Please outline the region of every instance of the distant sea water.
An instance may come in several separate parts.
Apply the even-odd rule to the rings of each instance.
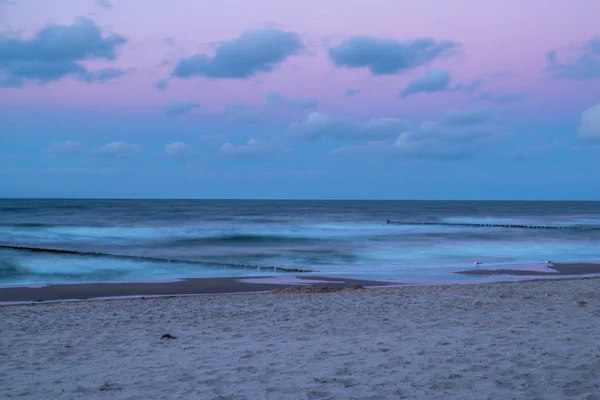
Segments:
[[[229,263],[319,270],[320,274],[361,278],[438,280],[450,276],[453,271],[472,268],[475,260],[488,265],[510,265],[566,261],[600,261],[600,230],[550,230],[464,227],[459,226],[386,224],[386,220],[455,223],[522,224],[600,227],[600,202],[428,201],[253,201],[223,200],[57,200],[2,199],[0,203],[0,245],[72,250],[148,258],[107,258],[83,255],[38,253],[0,248],[0,286],[64,283],[165,280],[177,278],[270,275],[272,271],[223,267],[216,264]],[[183,262],[172,263],[151,258],[178,260]]]

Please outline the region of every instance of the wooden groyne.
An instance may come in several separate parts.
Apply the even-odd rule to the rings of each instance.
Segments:
[[[445,226],[470,227],[508,228],[521,229],[549,229],[576,230],[600,230],[600,226],[564,225],[566,226],[554,225],[538,225],[516,224],[495,224],[473,223],[457,223],[443,222],[421,221],[408,221],[386,220],[387,224],[410,225],[422,225]]]
[[[144,261],[153,262],[161,262],[183,264],[190,264],[237,269],[280,272],[293,273],[298,273],[319,272],[312,270],[307,270],[295,268],[290,268],[271,266],[260,266],[247,264],[225,263],[206,261],[189,260],[173,259],[157,257],[128,255],[73,250],[35,247],[11,245],[6,245],[0,244],[0,249],[5,249],[23,251],[64,255],[84,256],[102,258],[123,259]]]

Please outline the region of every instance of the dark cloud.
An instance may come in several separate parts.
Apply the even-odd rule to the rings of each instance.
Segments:
[[[442,69],[430,69],[422,76],[410,82],[404,90],[400,92],[399,97],[406,97],[414,94],[421,93],[459,92],[470,94],[477,92],[480,88],[491,80],[506,75],[503,73],[499,73],[483,76],[473,81],[466,83],[460,83],[452,85],[452,77],[449,71]],[[502,100],[498,98],[498,103]]]
[[[165,91],[168,87],[168,82],[164,80],[160,80],[162,81],[157,82],[154,86],[156,90],[161,91]]]
[[[137,71],[132,68],[123,70],[121,69],[110,68],[106,68],[101,70],[95,71],[87,71],[81,75],[80,79],[90,83],[95,82],[104,83],[111,80],[118,78],[122,76]]]
[[[199,54],[180,59],[172,73],[173,77],[187,79],[196,76],[203,76],[209,78],[224,78],[243,79],[251,77],[261,72],[271,72],[278,65],[290,56],[299,53],[303,47],[300,38],[297,33],[273,29],[247,31],[237,38],[218,44],[213,57]]]
[[[329,50],[329,55],[335,66],[349,68],[368,68],[373,75],[388,75],[401,73],[414,68],[428,64],[435,59],[453,54],[459,49],[460,44],[452,41],[437,41],[427,38],[401,42],[390,39],[383,39],[364,36],[357,36],[347,40]]]
[[[545,71],[549,73],[551,77],[556,79],[585,80],[592,79],[600,77],[600,37],[593,37],[585,45],[578,48],[566,61],[560,61],[557,50],[553,50],[547,53],[546,58],[546,64]]]
[[[62,79],[67,76],[72,76],[80,80],[91,82],[104,82],[130,72],[110,68],[99,71],[90,71],[80,64],[84,60],[104,60],[111,61],[116,59],[118,48],[126,43],[126,38],[115,34],[103,36],[99,28],[92,20],[81,17],[72,25],[48,25],[37,33],[33,38],[27,39],[11,36],[0,37],[0,78],[5,86],[17,87],[22,86],[28,80],[43,84]]]
[[[498,72],[491,74],[485,75],[479,78],[468,83],[460,83],[453,87],[452,90],[472,94],[479,90],[483,86],[492,80],[498,78],[504,77],[509,74],[506,72]]]
[[[100,7],[107,9],[112,9],[113,6],[111,2],[107,0],[96,0],[96,4]]]
[[[310,98],[289,98],[281,96],[281,94],[277,92],[269,92],[266,97],[267,104],[273,106],[281,106],[295,108],[304,109],[308,109],[316,107],[318,105],[318,101],[314,99]]]
[[[196,102],[184,101],[177,101],[173,100],[168,102],[166,108],[166,116],[180,116],[188,113],[194,109],[200,107],[200,104]]]
[[[469,110],[452,110],[447,113],[442,120],[442,123],[449,126],[469,126],[481,124],[485,122],[488,118],[487,114],[483,110],[475,109]]]
[[[344,140],[379,140],[397,136],[405,129],[407,125],[404,121],[393,118],[377,118],[366,121],[360,121],[345,117],[335,117],[316,112],[311,112],[303,122],[292,123],[288,130],[288,134],[294,138],[306,140],[315,140],[325,138],[330,138]]]
[[[24,86],[24,79],[19,77],[11,76],[0,77],[0,88],[20,88]]]
[[[446,91],[450,90],[451,76],[448,71],[441,69],[431,69],[426,71],[424,75],[410,82],[405,89],[400,92],[400,97],[405,97],[419,93],[432,93]]]

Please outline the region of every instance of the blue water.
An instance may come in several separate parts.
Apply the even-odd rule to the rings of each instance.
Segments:
[[[600,261],[600,230],[530,230],[423,225],[386,224],[386,220],[464,223],[506,223],[600,227],[600,202],[497,202],[445,201],[246,201],[224,200],[0,200],[0,244],[160,258],[204,263],[170,263],[163,261],[38,253],[0,249],[0,286],[65,282],[132,281],[159,280],[191,277],[269,275],[274,272],[223,267],[215,264],[230,263],[318,270],[322,274],[389,279],[442,279],[454,271],[473,267],[474,259],[488,265],[540,263],[545,260],[562,261]]]

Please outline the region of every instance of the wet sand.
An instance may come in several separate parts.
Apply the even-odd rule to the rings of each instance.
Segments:
[[[252,278],[246,277],[238,278],[209,278],[183,279],[171,282],[125,283],[102,283],[51,285],[40,287],[12,287],[0,288],[0,303],[13,302],[34,302],[68,300],[77,299],[81,300],[98,298],[119,297],[125,297],[189,295],[202,295],[211,294],[234,293],[266,292],[277,288],[281,288],[282,284],[266,283],[260,283],[263,277]],[[306,276],[286,277],[284,286],[289,286],[309,284],[319,286],[341,286],[360,285],[366,287],[391,285],[395,283],[327,277],[310,275]]]
[[[505,275],[514,276],[554,276],[558,277],[563,276],[570,276],[585,275],[600,274],[600,263],[555,263],[545,271],[541,270],[537,270],[533,271],[529,270],[503,269],[485,269],[481,268],[462,271],[456,273],[465,275],[480,276]]]

